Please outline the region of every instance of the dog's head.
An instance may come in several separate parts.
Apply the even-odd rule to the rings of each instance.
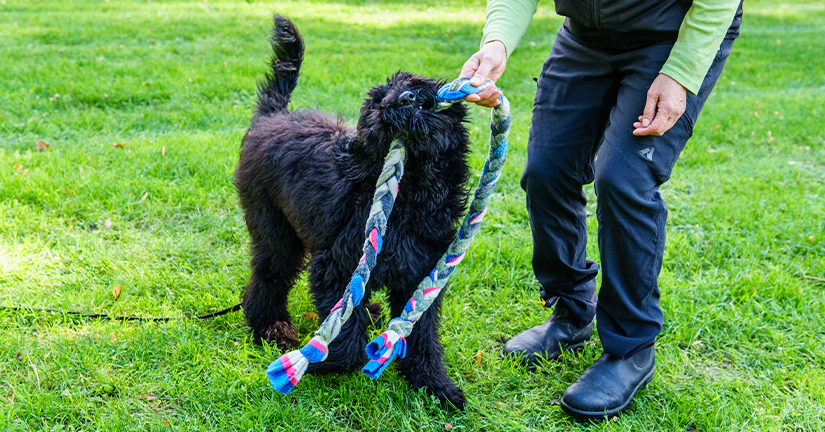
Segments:
[[[404,72],[397,72],[388,79],[386,84],[375,86],[368,93],[368,97],[363,104],[358,125],[360,133],[370,135],[382,141],[391,140],[396,137],[404,137],[408,150],[413,154],[421,152],[439,153],[466,140],[466,130],[463,124],[466,118],[466,108],[460,103],[438,112],[432,110],[436,107],[438,90],[445,82]]]

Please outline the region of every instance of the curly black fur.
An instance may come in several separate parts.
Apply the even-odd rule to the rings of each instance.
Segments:
[[[469,142],[465,126],[466,110],[460,103],[437,113],[430,112],[436,101],[436,92],[443,82],[400,71],[383,83],[372,88],[364,102],[356,128],[331,115],[312,110],[287,111],[287,103],[296,84],[304,50],[303,40],[292,22],[276,15],[272,41],[274,52],[271,71],[259,88],[258,107],[244,140],[235,179],[251,239],[252,273],[244,295],[243,308],[256,340],[273,342],[284,348],[297,346],[297,335],[287,310],[287,294],[308,262],[310,290],[320,319],[324,319],[342,295],[363,252],[364,229],[376,182],[392,140],[401,135],[409,152],[403,179],[384,239],[384,246],[367,286],[364,299],[330,347],[328,360],[310,366],[309,373],[359,370],[365,363],[366,328],[378,311],[368,301],[373,290],[387,287],[392,316],[399,316],[407,300],[454,239],[467,203],[468,168],[465,160]],[[439,300],[423,316],[408,339],[407,357],[397,360],[396,367],[415,389],[423,388],[443,401],[463,409],[464,395],[446,374],[438,332]]]

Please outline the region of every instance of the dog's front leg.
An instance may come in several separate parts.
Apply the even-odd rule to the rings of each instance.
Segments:
[[[409,382],[414,390],[425,388],[427,393],[437,397],[443,403],[450,403],[460,410],[464,410],[465,400],[463,392],[448,376],[442,359],[443,349],[439,340],[438,327],[438,317],[442,299],[438,298],[416,323],[412,333],[406,338],[407,344],[406,357],[397,359],[396,368]],[[400,289],[391,295],[392,312],[394,317],[400,315],[408,299]]]
[[[367,363],[368,359],[365,352],[365,348],[368,342],[365,329],[371,321],[368,312],[363,304],[354,309],[350,318],[342,327],[340,332],[333,342],[329,344],[329,354],[326,360],[320,363],[309,364],[307,372],[313,374],[323,374],[337,372],[351,372],[358,371]],[[326,318],[319,315],[319,320]]]
[[[296,329],[287,310],[287,296],[299,273],[303,263],[301,246],[297,238],[290,242],[286,238],[281,246],[286,249],[286,245],[292,243],[294,247],[277,256],[265,247],[259,246],[253,246],[252,271],[249,282],[245,289],[243,301],[243,308],[247,323],[252,328],[254,340],[259,343],[263,341],[276,344],[281,350],[293,348],[298,345]]]
[[[328,358],[323,362],[309,365],[307,372],[318,374],[337,372],[357,371],[367,363],[368,359],[366,355],[365,348],[368,343],[366,329],[372,320],[366,306],[369,299],[370,287],[373,281],[369,281],[365,296],[360,305],[355,307],[351,316],[343,326],[335,340],[330,343]],[[326,319],[334,305],[341,299],[350,279],[350,275],[343,270],[348,266],[340,264],[345,260],[333,258],[331,253],[325,251],[316,254],[310,261],[309,270],[310,291],[319,316],[319,322]]]

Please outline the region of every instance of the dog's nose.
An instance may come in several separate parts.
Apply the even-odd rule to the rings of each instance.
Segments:
[[[400,95],[398,100],[401,105],[408,105],[412,104],[415,100],[415,95],[410,91],[405,91]]]

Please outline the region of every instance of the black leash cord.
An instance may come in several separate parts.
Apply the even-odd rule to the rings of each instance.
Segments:
[[[124,316],[112,316],[107,314],[97,313],[89,313],[73,311],[66,311],[51,309],[4,306],[0,308],[10,310],[23,311],[40,312],[71,315],[77,315],[86,318],[92,318],[112,320],[138,321],[141,322],[161,322],[179,319],[197,319],[202,320],[216,317],[237,311],[241,309],[243,304],[239,303],[219,311],[203,315],[192,317],[177,318],[167,317],[146,317]]]

